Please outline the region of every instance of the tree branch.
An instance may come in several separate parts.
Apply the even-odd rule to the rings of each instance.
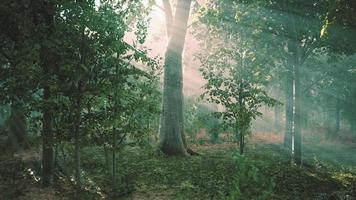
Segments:
[[[173,24],[173,13],[171,5],[169,0],[162,0],[164,8],[165,15],[166,19],[166,24],[167,36],[170,37],[171,35],[172,29],[171,31]]]

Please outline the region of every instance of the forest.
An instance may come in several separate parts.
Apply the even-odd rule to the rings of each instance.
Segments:
[[[351,0],[66,0],[0,0],[0,200],[83,200],[96,199],[152,200],[178,199],[277,200],[356,200],[356,1]]]

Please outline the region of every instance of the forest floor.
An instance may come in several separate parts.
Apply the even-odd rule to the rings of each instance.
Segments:
[[[191,147],[202,155],[198,156],[182,157],[167,157],[163,155],[154,147],[128,147],[120,151],[117,156],[118,179],[116,187],[116,199],[136,200],[145,199],[238,199],[230,196],[232,193],[240,195],[245,199],[331,199],[331,195],[336,195],[346,199],[356,199],[356,150],[354,144],[342,145],[336,142],[315,144],[306,142],[303,151],[305,165],[301,168],[291,163],[289,155],[281,145],[281,137],[264,133],[249,139],[245,155],[241,157],[237,155],[237,144],[230,143],[197,145]],[[54,186],[46,189],[41,188],[38,179],[39,157],[37,152],[28,152],[21,155],[12,156],[2,153],[0,160],[0,200],[21,199],[76,199],[74,187],[71,181],[61,173],[57,173]],[[110,177],[101,148],[84,147],[82,153],[82,167],[84,171],[85,183],[80,199],[104,199],[109,197],[112,193]],[[240,190],[236,190],[237,186]]]

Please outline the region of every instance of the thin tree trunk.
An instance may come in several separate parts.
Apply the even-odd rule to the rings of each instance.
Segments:
[[[308,121],[309,119],[308,114],[309,116],[308,109],[307,110],[306,105],[302,104],[300,105],[304,108],[301,111],[301,126],[303,130],[304,128],[304,130],[308,128]],[[302,92],[302,89],[300,94],[301,96],[301,102],[307,102],[306,96],[309,95],[308,93],[304,92]],[[298,73],[302,74],[304,73],[300,72]]]
[[[243,124],[242,126],[244,127],[240,127],[239,134],[240,132],[240,146],[239,144],[240,148],[240,155],[242,155],[244,151],[244,140],[245,128]],[[243,102],[242,96],[243,88],[243,80],[240,80],[239,83],[239,91],[238,100],[239,106],[240,108],[238,109],[242,109],[244,107]]]
[[[353,137],[356,138],[356,120],[350,120],[350,131]]]
[[[351,114],[351,116],[348,116],[349,121],[350,125],[350,131],[351,135],[355,140],[356,138],[356,101],[356,81],[355,77],[351,79],[349,83],[350,85],[350,89],[351,93],[348,95],[350,95],[347,100],[349,102],[347,108]]]
[[[241,144],[239,144],[240,150],[240,154],[241,156],[244,152],[244,135],[242,130],[240,130],[239,133],[240,139],[239,143]]]
[[[330,140],[333,138],[334,132],[334,111],[333,106],[328,106],[326,110],[326,120],[324,122],[324,126],[326,129],[326,138]],[[333,99],[334,99],[332,95],[327,95],[327,99],[326,101],[327,105],[333,105]]]
[[[45,186],[49,186],[52,182],[53,178],[54,164],[54,153],[53,149],[54,143],[53,136],[52,123],[53,113],[49,104],[49,101],[51,97],[51,93],[48,80],[49,80],[51,74],[50,70],[55,68],[54,58],[54,54],[51,48],[50,48],[43,41],[40,54],[41,66],[43,70],[45,79],[43,85],[43,106],[42,110],[43,114],[42,123],[42,184]],[[52,35],[54,27],[54,17],[55,7],[53,3],[51,2],[44,1],[42,10],[43,12],[44,22],[47,26],[46,34],[44,32],[44,38],[40,38],[44,41],[49,41]]]
[[[302,116],[303,124],[303,129],[305,130],[309,130],[309,113],[307,109],[302,109],[302,112],[303,116],[302,114],[303,118]],[[305,99],[304,97],[303,99]]]
[[[75,175],[77,186],[77,191],[78,193],[82,185],[81,176],[81,150],[80,152],[81,147],[80,143],[81,143],[80,127],[81,121],[81,91],[81,83],[79,83],[79,88],[76,100],[76,104],[75,110],[76,112],[74,117],[75,117],[74,129],[75,139]]]
[[[281,119],[280,120],[281,112],[281,107],[277,105],[276,107],[275,105],[274,112],[274,124],[275,130],[278,134],[281,130],[281,123],[280,125]]]
[[[301,124],[301,102],[300,83],[300,66],[296,65],[294,69],[295,69],[295,95],[295,113],[294,122],[294,135],[295,137],[294,141],[295,143],[294,150],[295,156],[294,154],[295,162],[298,166],[302,164],[302,143]]]
[[[53,175],[54,160],[53,149],[53,142],[52,121],[52,114],[50,108],[48,108],[48,104],[44,106],[42,123],[43,124],[42,137],[43,141],[42,148],[42,181],[43,185],[48,186],[52,183]],[[51,94],[48,86],[47,84],[44,88],[44,95],[43,99],[46,104],[47,104]]]
[[[112,195],[114,199],[116,196],[116,130],[114,126],[113,130],[112,141],[112,148],[113,146],[112,151]]]
[[[160,131],[160,140],[161,150],[168,155],[188,155],[186,148],[186,143],[183,132],[183,94],[182,90],[183,86],[182,61],[182,57],[187,29],[187,25],[190,11],[191,0],[179,0],[177,6],[173,25],[169,30],[171,31],[171,35],[165,56],[164,73],[164,83],[163,94],[162,111]]]
[[[293,121],[293,106],[294,102],[293,97],[293,73],[292,69],[289,68],[288,72],[287,70],[285,89],[285,118],[286,116],[285,123],[284,143],[284,146],[289,149],[291,149],[292,145],[292,141]]]
[[[337,135],[340,130],[340,97],[339,92],[337,89],[336,100],[335,116],[335,135]]]

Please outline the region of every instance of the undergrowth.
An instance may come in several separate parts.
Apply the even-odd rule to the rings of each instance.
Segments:
[[[333,168],[322,161],[307,163],[302,167],[293,165],[290,161],[290,157],[283,148],[274,144],[266,144],[250,145],[247,149],[246,154],[242,156],[236,154],[236,145],[218,144],[216,145],[198,146],[194,148],[202,155],[186,157],[167,157],[160,152],[157,147],[127,147],[117,152],[117,183],[114,190],[112,188],[111,173],[111,157],[105,157],[103,148],[97,147],[83,147],[82,152],[82,173],[85,184],[80,199],[111,199],[113,190],[117,199],[242,199],[326,199],[335,191],[344,191],[355,196],[356,172]],[[53,189],[53,194],[60,194],[62,198],[57,199],[75,199],[74,185],[69,174],[73,174],[73,169],[72,155],[69,154],[65,163],[61,162],[62,157],[58,155],[58,161],[63,168],[56,173],[56,179]],[[11,191],[7,190],[7,194],[11,197]],[[40,188],[39,182],[33,184]],[[2,185],[7,184],[1,181]],[[27,183],[29,178],[27,175]]]

